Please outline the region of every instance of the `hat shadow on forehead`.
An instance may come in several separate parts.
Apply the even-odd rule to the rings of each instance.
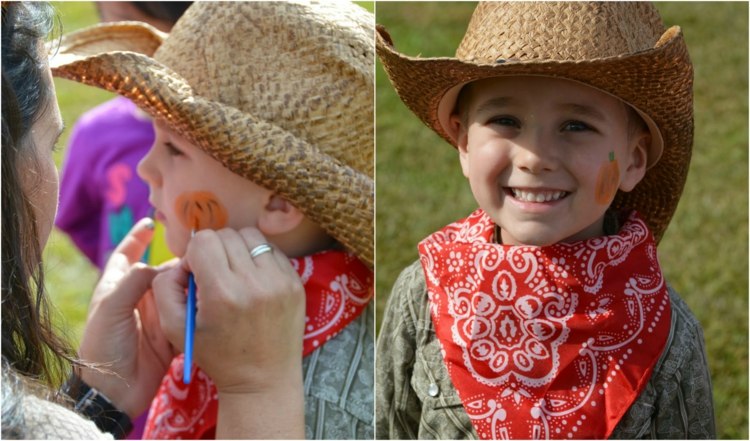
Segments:
[[[381,25],[377,30],[377,52],[394,87],[405,104],[426,124],[455,147],[456,141],[448,123],[460,90],[465,84],[485,78],[508,76],[546,76],[571,80],[599,90],[623,101],[635,109],[646,121],[654,141],[649,152],[649,169],[644,179],[630,193],[618,192],[612,207],[637,210],[646,220],[658,242],[662,236],[675,210],[686,179],[692,146],[693,132],[692,88],[693,70],[681,30],[676,25],[666,30],[657,11],[651,3],[639,2],[480,2],[473,15],[455,57],[422,58],[408,56],[397,51],[392,39]]]
[[[373,144],[374,18],[359,6],[342,2],[315,4],[288,2],[195,2],[167,35],[145,24],[132,22],[97,25],[64,37],[59,53],[50,61],[55,75],[114,91],[133,100],[140,107],[205,150],[228,169],[283,196],[370,266],[373,260]]]

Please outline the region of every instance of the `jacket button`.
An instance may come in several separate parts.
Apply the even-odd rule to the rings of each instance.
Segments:
[[[432,397],[436,397],[439,393],[439,388],[437,384],[433,383],[431,383],[428,388],[428,394]]]

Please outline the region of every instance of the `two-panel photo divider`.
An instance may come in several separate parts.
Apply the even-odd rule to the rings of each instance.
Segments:
[[[748,2],[435,2],[288,0],[215,2],[2,2],[2,438],[19,439],[748,439],[748,99]]]

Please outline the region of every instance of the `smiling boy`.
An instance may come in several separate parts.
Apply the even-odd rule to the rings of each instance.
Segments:
[[[692,68],[679,27],[665,29],[654,6],[646,3],[527,2],[480,2],[454,58],[412,58],[397,52],[384,28],[379,28],[377,50],[392,83],[407,107],[458,150],[461,166],[480,209],[419,242],[419,261],[406,268],[396,282],[388,302],[378,342],[376,404],[377,438],[461,439],[702,438],[715,437],[711,386],[700,325],[676,292],[666,283],[656,256],[656,245],[674,212],[685,181],[692,143]]]
[[[451,130],[458,134],[457,141],[463,173],[468,179],[478,204],[500,227],[501,243],[509,245],[534,245],[541,246],[587,239],[603,235],[604,214],[619,190],[630,192],[645,174],[650,135],[643,121],[620,100],[590,87],[562,79],[521,76],[480,80],[464,87],[458,101],[459,112],[451,116]],[[599,177],[608,172],[615,184]]]

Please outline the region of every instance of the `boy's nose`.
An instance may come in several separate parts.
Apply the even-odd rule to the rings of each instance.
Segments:
[[[137,173],[148,185],[153,187],[161,185],[161,178],[157,168],[155,165],[155,150],[152,145],[147,154],[139,161],[137,168]]]
[[[554,170],[557,166],[558,160],[551,140],[547,139],[540,133],[535,133],[517,140],[513,162],[518,169],[531,173],[537,173]]]

